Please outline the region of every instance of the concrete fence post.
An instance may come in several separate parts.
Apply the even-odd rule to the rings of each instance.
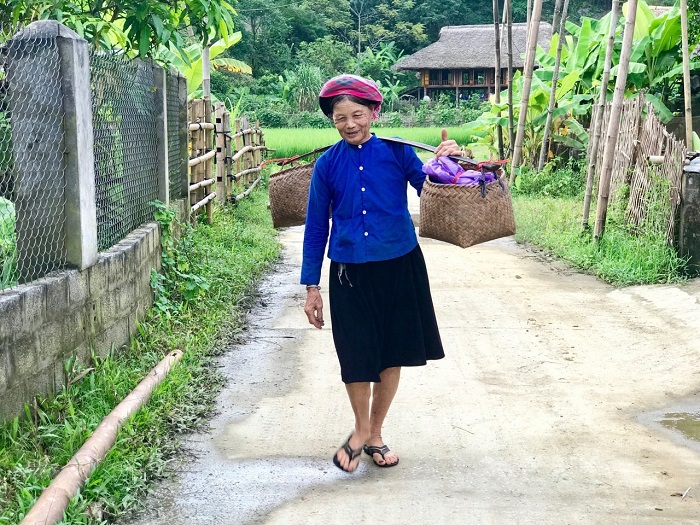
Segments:
[[[688,268],[691,273],[696,275],[700,274],[700,158],[696,158],[688,165],[684,167],[681,190],[681,202],[679,232],[679,254],[684,257],[689,257]]]
[[[156,120],[157,134],[157,171],[158,199],[167,205],[170,203],[169,147],[168,142],[167,101],[167,78],[166,71],[161,67],[153,63],[153,69],[155,81],[156,104],[157,110]]]
[[[92,101],[90,86],[90,61],[87,41],[62,24],[56,23],[58,30],[58,45],[61,63],[64,111],[65,153],[64,157],[66,180],[65,227],[67,264],[81,270],[94,265],[97,259],[98,249],[93,128]]]
[[[93,139],[88,44],[79,35],[56,21],[47,20],[32,23],[14,36],[7,45],[11,58],[7,71],[13,142],[13,171],[15,179],[16,226],[18,260],[18,279],[20,283],[32,281],[65,264],[82,269],[93,265],[97,257],[97,239]]]
[[[189,176],[189,167],[188,163],[189,155],[189,151],[188,147],[189,143],[188,97],[187,81],[185,77],[177,73],[179,81],[178,84],[178,101],[180,109],[179,115],[180,145],[181,150],[180,155],[183,160],[181,173],[183,193],[182,197],[186,199],[187,203],[186,207],[188,211],[187,215],[189,218],[189,187],[190,183]]]

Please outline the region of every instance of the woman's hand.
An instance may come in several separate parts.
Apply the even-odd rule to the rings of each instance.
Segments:
[[[310,324],[320,329],[324,326],[323,313],[323,303],[319,288],[308,288],[306,302],[304,309]]]
[[[447,131],[444,127],[441,131],[442,141],[435,150],[435,154],[436,158],[443,156],[461,156],[461,149],[457,144],[455,140],[448,140]]]

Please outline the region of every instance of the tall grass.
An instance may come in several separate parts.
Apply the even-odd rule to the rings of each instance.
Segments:
[[[0,426],[0,524],[18,524],[43,489],[72,456],[103,418],[144,376],[166,353],[175,348],[183,349],[185,355],[156,390],[148,403],[120,431],[115,445],[70,505],[64,517],[64,524],[94,524],[111,522],[136,504],[151,482],[163,476],[178,447],[177,434],[204,426],[222,382],[212,359],[232,336],[242,329],[242,320],[256,281],[278,256],[279,247],[267,208],[267,193],[264,188],[254,192],[235,207],[215,208],[214,225],[199,224],[195,230],[170,247],[166,255],[178,264],[169,264],[171,271],[153,281],[164,291],[183,291],[177,282],[178,273],[188,272],[188,280],[207,292],[191,301],[185,293],[172,293],[151,309],[127,348],[103,358],[93,357],[88,370],[69,360],[64,368],[74,384],[50,399],[38,399],[34,406],[26,408],[26,415]]]
[[[341,139],[336,129],[267,128],[265,132],[265,140],[266,146],[275,150],[270,156],[277,158],[286,158],[310,152],[320,147],[331,145]],[[441,127],[417,128],[410,127],[392,128],[371,128],[376,135],[389,137],[396,136],[409,140],[425,143],[436,147],[441,141]],[[448,137],[454,139],[460,145],[468,143],[471,135],[460,127],[447,127]]]
[[[513,198],[517,227],[516,240],[535,244],[564,259],[579,269],[587,271],[615,285],[625,285],[674,282],[683,279],[684,261],[666,241],[665,235],[661,232],[649,229],[632,232],[620,214],[611,209],[604,236],[599,242],[594,240],[590,232],[583,232],[580,224],[582,213],[582,198],[564,198],[517,196]]]

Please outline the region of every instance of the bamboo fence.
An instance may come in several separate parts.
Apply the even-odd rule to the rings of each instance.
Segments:
[[[686,147],[669,132],[653,112],[653,106],[647,102],[645,106],[647,116],[641,125],[634,168],[630,182],[630,192],[627,211],[627,220],[631,225],[640,226],[649,215],[648,209],[655,193],[659,192],[668,193],[667,207],[666,234],[668,244],[673,244],[675,235],[676,219],[681,201],[681,186]]]
[[[635,148],[639,132],[639,128],[643,105],[642,96],[624,101],[623,105],[617,144],[613,165],[613,172],[611,178],[610,196],[613,200],[621,187],[629,183],[631,175],[630,169],[633,164]],[[596,168],[595,177],[596,182],[600,180],[600,171],[603,161],[604,148],[599,146],[595,163]],[[604,134],[608,127],[611,103],[609,101],[604,107],[602,129]],[[595,119],[600,117],[597,104],[594,108],[593,118],[590,126],[591,130],[595,129]],[[604,142],[605,136],[600,138]]]
[[[205,210],[210,225],[212,221],[213,201],[221,202],[238,201],[250,194],[260,181],[260,169],[266,149],[263,134],[258,125],[253,128],[245,117],[235,119],[232,131],[230,115],[223,103],[216,103],[212,111],[210,102],[206,99],[195,99],[190,102],[188,107],[190,140],[190,180],[189,190],[191,211],[194,218],[199,210]]]
[[[624,101],[611,181],[611,198],[619,201],[627,196],[620,189],[629,186],[629,195],[626,207],[626,219],[629,225],[636,228],[650,219],[653,206],[657,206],[659,191],[667,194],[668,198],[663,200],[664,225],[667,241],[671,245],[675,243],[676,220],[681,201],[681,183],[686,147],[670,133],[656,115],[652,105],[644,100],[644,95]],[[596,181],[600,180],[600,167],[602,163],[603,148],[599,148],[596,160]],[[608,102],[603,111],[603,130],[607,129],[610,107]],[[594,129],[595,119],[600,118],[600,112],[595,109],[590,129]],[[653,210],[655,215],[659,210]]]

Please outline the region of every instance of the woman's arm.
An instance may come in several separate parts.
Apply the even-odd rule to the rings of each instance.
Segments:
[[[321,269],[329,234],[329,209],[331,201],[331,193],[326,181],[325,162],[323,156],[315,164],[311,181],[307,206],[307,212],[303,245],[303,256],[301,278],[301,284],[310,285],[319,285]]]

